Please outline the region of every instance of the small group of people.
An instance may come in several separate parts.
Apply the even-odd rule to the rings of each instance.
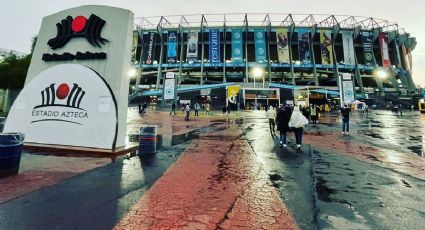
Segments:
[[[289,106],[281,107],[276,111],[271,105],[269,109],[266,113],[266,115],[269,121],[269,125],[271,133],[276,136],[275,129],[275,125],[280,134],[279,140],[280,138],[280,147],[287,147],[287,133],[294,130],[295,135],[296,143],[298,151],[301,148],[303,131],[305,125],[309,123],[308,119],[301,113],[298,106],[294,106],[293,109]]]
[[[189,121],[191,109],[191,107],[189,103],[182,105],[182,112],[184,112],[186,116],[185,115],[185,120],[188,121]],[[199,116],[199,112],[202,110],[200,105],[199,103],[195,103],[195,104],[193,107],[193,108],[195,112],[194,116]],[[206,116],[210,114],[210,106],[209,104],[205,104],[204,107]],[[176,114],[176,110],[175,112],[176,107],[176,103],[172,103],[171,112],[170,110],[170,115],[174,114],[175,116]]]
[[[229,103],[228,105],[223,107],[222,109],[223,115],[225,115],[229,116],[231,112],[231,106]]]
[[[296,148],[299,150],[301,147],[303,134],[305,125],[310,123],[306,116],[301,112],[299,106],[293,106],[285,105],[287,106],[282,106],[276,111],[271,105],[266,114],[266,116],[269,122],[270,131],[272,135],[276,136],[275,129],[275,125],[279,133],[279,147],[287,147],[287,133],[293,131],[295,135]],[[349,119],[351,110],[346,103],[340,112],[342,117],[342,134],[344,135],[349,134]],[[310,106],[311,123],[317,124],[318,114],[318,107]]]

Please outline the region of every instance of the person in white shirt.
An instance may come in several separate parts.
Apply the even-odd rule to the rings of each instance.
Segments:
[[[289,123],[289,127],[292,127],[294,130],[296,141],[298,151],[301,148],[303,131],[303,127],[307,124],[309,123],[307,118],[303,115],[302,114],[299,109],[298,106],[295,106],[292,113]]]
[[[270,106],[268,111],[266,113],[266,117],[267,117],[269,121],[269,125],[270,131],[272,135],[276,135],[275,132],[275,126],[276,112],[272,106]]]

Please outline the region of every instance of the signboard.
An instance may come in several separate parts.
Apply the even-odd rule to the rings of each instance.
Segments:
[[[174,63],[176,62],[177,50],[177,31],[169,31],[168,34],[167,54],[168,59],[168,63]]]
[[[138,61],[137,56],[137,49],[139,38],[139,34],[137,30],[135,31],[133,31],[132,43],[131,58],[131,62],[134,63]]]
[[[174,99],[175,91],[175,74],[172,72],[167,72],[166,75],[166,77],[164,85],[164,97],[163,95],[164,100],[172,100]]]
[[[264,30],[265,29],[254,29],[255,43],[255,52],[256,62],[263,63],[265,63],[267,59],[266,56],[265,36]]]
[[[326,65],[332,65],[333,63],[333,55],[332,38],[331,31],[327,30],[321,30],[320,33],[320,40],[321,52],[321,56],[322,64]]]
[[[227,98],[228,102],[230,102],[234,104],[237,102],[237,96],[240,90],[240,86],[238,85],[230,85],[232,86],[227,86]]]
[[[62,64],[50,68],[37,75],[20,93],[12,107],[4,128],[4,132],[21,132],[25,133],[25,141],[36,143],[80,146],[109,149],[113,146],[116,140],[117,130],[117,108],[116,99],[109,86],[96,72],[89,68],[78,64]]]
[[[306,64],[311,63],[310,41],[310,30],[308,29],[298,29],[298,42],[299,58],[300,62],[301,62]]]
[[[353,78],[351,74],[349,73],[342,73],[341,75],[340,73],[339,80],[340,96],[341,106],[345,103],[350,102],[354,102],[355,100],[355,95]]]
[[[362,41],[364,57],[365,63],[363,64],[370,66],[374,66],[375,64],[373,50],[373,36],[372,32],[362,31],[364,32],[361,32]]]
[[[277,49],[279,63],[288,63],[290,62],[289,55],[289,50],[288,29],[286,28],[280,28],[276,29]]]
[[[186,55],[187,62],[196,62],[198,58],[198,33],[199,32],[191,30],[188,35],[187,48],[187,57]]]
[[[388,46],[388,36],[386,33],[382,33],[379,35],[379,39],[381,48],[381,54],[383,67],[391,67],[391,63],[390,58]]]
[[[348,65],[355,65],[355,53],[353,39],[353,35],[351,31],[342,31],[343,48],[344,54],[344,63]]]
[[[243,59],[243,55],[242,38],[242,29],[232,29],[232,62],[235,63],[241,63]]]
[[[11,132],[22,132],[26,134],[25,141],[46,144],[67,145],[111,149],[125,145],[127,122],[128,96],[129,84],[127,75],[130,68],[133,31],[133,13],[127,10],[113,7],[88,5],[65,10],[45,17],[40,28],[24,87],[11,109],[5,125],[4,131]]]
[[[220,34],[219,29],[210,29],[209,32],[209,57],[210,63],[219,63],[220,61]]]

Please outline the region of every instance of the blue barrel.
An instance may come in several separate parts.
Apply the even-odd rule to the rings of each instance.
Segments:
[[[141,155],[147,155],[154,154],[156,153],[157,131],[157,126],[155,125],[148,125],[140,127],[139,142],[139,149],[138,154]]]
[[[19,170],[22,149],[24,137],[24,133],[2,133],[0,136],[0,177],[8,176],[17,174]]]

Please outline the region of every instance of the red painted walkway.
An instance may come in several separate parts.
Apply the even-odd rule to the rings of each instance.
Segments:
[[[251,150],[246,140],[240,138],[240,132],[236,125],[232,125],[221,131],[206,135],[195,141],[191,145],[180,158],[150,189],[131,209],[114,229],[122,229],[270,229],[294,229],[298,228],[293,218],[283,203],[269,179],[257,157]]]

